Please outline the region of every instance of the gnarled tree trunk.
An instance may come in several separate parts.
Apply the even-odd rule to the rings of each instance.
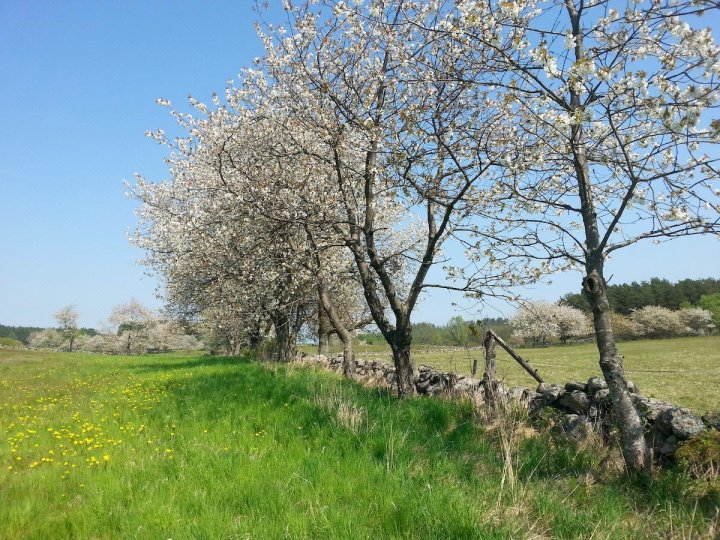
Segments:
[[[276,340],[275,360],[282,363],[287,363],[293,360],[295,354],[296,336],[293,330],[290,319],[287,313],[283,312],[276,312],[272,318],[275,330]]]
[[[328,356],[330,351],[330,344],[331,324],[322,302],[321,298],[318,307],[318,354]]]
[[[592,307],[597,346],[600,354],[600,366],[609,389],[614,418],[620,431],[621,447],[626,466],[629,470],[648,471],[651,465],[651,454],[644,437],[644,426],[631,398],[624,372],[623,358],[617,350],[611,325],[611,313],[606,291],[606,284],[602,274],[602,262],[590,271],[583,281],[583,289]]]
[[[355,376],[356,365],[351,332],[346,327],[331,300],[330,295],[324,280],[321,279],[318,284],[318,289],[319,297],[321,302],[320,311],[325,311],[328,318],[338,335],[343,345],[343,376],[350,378]]]
[[[404,332],[397,329],[390,332],[391,337],[388,341],[390,345],[396,372],[396,381],[398,396],[406,396],[416,394],[416,388],[414,382],[414,367],[411,360],[411,347],[412,337],[409,323],[404,326]]]

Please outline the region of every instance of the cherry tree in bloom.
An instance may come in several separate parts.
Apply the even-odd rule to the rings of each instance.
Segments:
[[[75,305],[67,305],[55,313],[54,317],[58,324],[60,332],[68,343],[68,351],[72,353],[74,343],[76,339],[80,334],[77,321],[79,315]]]
[[[135,299],[131,299],[129,302],[119,305],[113,307],[107,321],[116,327],[119,347],[125,354],[133,354],[145,351],[148,339],[149,332],[151,328],[157,321],[156,315],[149,309]]]
[[[552,304],[544,302],[529,302],[522,305],[515,316],[510,321],[514,336],[531,341],[534,346],[544,346],[550,344],[552,338],[558,338],[561,343],[565,343],[571,338],[577,338],[587,336],[592,333],[591,325],[587,315],[580,310],[563,304]]]
[[[289,118],[261,73],[247,70],[240,85],[229,84],[223,106],[217,99],[211,109],[194,101],[197,116],[174,114],[189,136],[169,144],[160,133],[150,134],[172,147],[172,181],[153,185],[140,178],[132,194],[144,202],[139,212],[142,223],[134,239],[150,253],[147,261],[165,280],[167,300],[173,308],[225,321],[224,328],[236,327],[242,319],[248,344],[256,346],[270,320],[277,340],[277,359],[287,361],[293,356],[298,333],[319,299],[325,297],[323,308],[346,347],[346,372],[352,372],[352,335],[340,322],[356,327],[349,319],[347,298],[340,293],[349,278],[347,254],[342,258],[341,242],[329,227],[326,231],[316,225],[334,221],[335,202],[329,199],[325,186],[331,170],[296,150],[302,135],[301,130],[288,137]],[[309,139],[302,142],[305,148],[312,143]],[[344,311],[336,307],[343,302]]]
[[[473,207],[490,199],[485,195],[503,169],[497,165],[513,136],[504,115],[504,101],[495,101],[474,86],[447,76],[462,70],[463,50],[448,40],[435,40],[424,28],[440,16],[430,7],[416,2],[375,1],[353,3],[321,1],[299,6],[286,2],[289,27],[265,27],[263,37],[268,55],[261,61],[293,120],[311,140],[296,140],[298,153],[313,157],[321,168],[329,169],[327,189],[342,211],[326,222],[352,256],[371,316],[392,349],[399,394],[413,393],[413,365],[411,359],[412,313],[423,290],[432,287],[450,287],[448,282],[427,282],[429,269],[443,261],[442,248],[447,241],[454,241],[462,228],[475,214]],[[496,283],[507,283],[509,275],[501,269],[491,269],[455,287],[460,290],[489,292]]]
[[[505,198],[504,210],[495,213],[495,227],[475,229],[478,237],[494,237],[496,253],[578,268],[584,272],[583,288],[592,306],[601,367],[610,389],[626,464],[630,469],[646,469],[650,455],[643,437],[643,427],[627,390],[622,357],[615,346],[606,291],[605,264],[612,253],[642,240],[662,240],[696,234],[717,234],[720,230],[716,143],[720,134],[720,124],[710,116],[717,107],[720,52],[700,15],[712,3],[691,1],[640,0],[631,2],[568,0],[564,2],[457,0],[451,13],[433,29],[465,49],[469,68],[464,77],[510,102],[518,130],[517,142],[504,158],[510,174],[497,187],[498,195]]]
[[[715,327],[713,323],[713,316],[710,311],[697,307],[690,307],[688,308],[684,308],[679,311],[679,316],[681,324],[684,326],[685,333],[692,335],[703,335],[710,334]]]

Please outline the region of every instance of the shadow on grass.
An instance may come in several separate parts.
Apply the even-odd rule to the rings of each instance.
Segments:
[[[222,366],[248,364],[252,361],[246,357],[226,357],[204,356],[183,361],[162,361],[130,365],[128,369],[133,369],[142,372],[165,371],[203,367]]]

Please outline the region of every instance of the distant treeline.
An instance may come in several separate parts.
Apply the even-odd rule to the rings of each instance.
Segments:
[[[0,324],[0,338],[7,338],[17,340],[26,345],[28,344],[28,339],[31,333],[44,330],[46,328],[36,327],[14,326],[8,326]],[[90,336],[94,336],[98,334],[97,330],[90,328],[80,328],[80,333]]]
[[[502,318],[486,318],[475,323],[464,320],[460,317],[453,317],[446,325],[438,325],[427,322],[421,322],[413,324],[413,344],[418,345],[451,346],[481,346],[485,331],[491,328],[504,339],[509,339],[512,332],[508,319]],[[383,337],[378,333],[366,333],[358,336],[358,340],[367,344],[384,343]]]
[[[711,278],[694,280],[688,279],[673,283],[665,279],[653,278],[649,281],[635,282],[608,286],[608,296],[611,308],[613,311],[626,315],[637,309],[647,306],[659,306],[674,310],[690,306],[697,306],[702,296],[715,294],[720,292],[720,279]],[[590,312],[590,306],[584,295],[570,293],[562,297],[563,302],[584,311]]]

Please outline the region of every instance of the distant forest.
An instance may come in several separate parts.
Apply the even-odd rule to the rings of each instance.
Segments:
[[[647,306],[659,306],[675,310],[682,307],[697,306],[702,296],[715,294],[720,292],[720,279],[709,278],[696,280],[688,279],[673,283],[665,279],[653,278],[649,281],[635,282],[608,286],[608,296],[611,309],[616,312],[626,315],[634,310]],[[591,310],[585,296],[580,293],[570,293],[562,297],[562,302],[587,312]]]

